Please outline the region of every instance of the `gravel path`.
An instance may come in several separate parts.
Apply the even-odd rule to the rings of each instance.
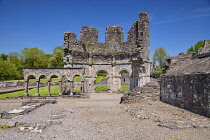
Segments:
[[[122,95],[120,94],[90,94],[90,99],[74,100],[59,99],[57,104],[47,104],[23,116],[19,116],[12,119],[13,120],[0,119],[0,124],[8,122],[31,123],[47,124],[47,126],[41,133],[25,132],[21,132],[16,128],[0,129],[0,140],[41,140],[45,139],[54,140],[79,140],[77,139],[88,140],[94,139],[101,140],[123,140],[125,139],[138,140],[189,140],[193,139],[198,140],[205,140],[210,139],[210,128],[198,128],[176,129],[171,129],[158,126],[157,118],[168,119],[174,119],[175,113],[178,117],[176,118],[183,117],[179,114],[184,110],[156,101],[151,101],[133,105],[123,105],[119,104],[119,100]],[[16,108],[21,103],[6,103],[0,101],[0,111],[8,107],[8,109]],[[189,120],[196,117],[208,122],[210,118],[207,118],[185,111],[185,115]],[[148,117],[148,110],[149,112],[149,118],[143,119],[137,115],[146,114]],[[139,114],[139,110],[144,112]],[[57,118],[52,116],[57,115]]]

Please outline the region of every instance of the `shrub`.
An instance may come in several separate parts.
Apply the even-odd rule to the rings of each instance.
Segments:
[[[151,71],[150,73],[151,77],[156,79],[160,77],[159,76],[163,73],[160,71]]]

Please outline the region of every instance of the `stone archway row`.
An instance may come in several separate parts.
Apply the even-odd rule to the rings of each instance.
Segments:
[[[84,69],[80,68],[62,68],[58,69],[42,68],[37,69],[35,68],[26,68],[24,69],[23,69],[25,84],[25,95],[28,96],[28,90],[29,76],[33,75],[34,76],[36,77],[37,87],[37,91],[36,96],[38,96],[40,95],[39,91],[40,85],[40,77],[43,76],[47,77],[48,83],[48,96],[51,96],[50,88],[51,84],[51,77],[53,76],[57,76],[59,80],[59,95],[62,95],[62,78],[65,77],[66,77],[66,80],[70,81],[70,87],[71,91],[73,91],[72,89],[74,88],[73,85],[74,80],[73,79],[75,75],[80,75],[82,78],[83,85],[82,90],[82,92],[86,92],[84,90],[84,78],[83,80]]]

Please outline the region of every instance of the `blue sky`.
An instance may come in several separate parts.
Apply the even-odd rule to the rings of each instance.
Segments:
[[[118,25],[122,26],[125,36],[125,42],[127,39],[127,34],[133,22],[138,20],[138,13],[143,12],[148,12],[150,15],[150,41],[151,55],[153,55],[155,49],[159,47],[165,48],[170,56],[178,55],[179,53],[184,52],[191,46],[192,46],[201,40],[210,39],[210,0],[157,0],[159,1],[151,0],[0,0],[0,53],[20,52],[24,47],[36,47],[42,50],[47,54],[50,54],[56,46],[63,46],[63,33],[68,31],[76,33],[79,40],[79,33],[83,25],[84,26],[90,26],[98,28],[99,32],[99,42],[105,42],[105,32],[106,26],[111,26]]]

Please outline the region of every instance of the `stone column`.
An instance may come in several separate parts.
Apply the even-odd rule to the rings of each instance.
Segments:
[[[50,89],[50,81],[48,81],[48,96],[51,96]]]
[[[73,80],[71,86],[72,86],[71,89],[73,93],[74,91],[74,82]]]
[[[28,93],[28,81],[25,81],[25,96],[26,96],[30,95]]]
[[[85,93],[85,89],[84,91],[85,85],[83,80],[82,83],[82,91],[80,92]]]
[[[59,81],[59,95],[62,95],[62,81]]]
[[[40,82],[39,80],[35,81],[37,82],[37,91],[36,96],[40,96],[39,90],[39,86]]]
[[[73,81],[70,81],[70,93],[74,92],[73,91]]]

